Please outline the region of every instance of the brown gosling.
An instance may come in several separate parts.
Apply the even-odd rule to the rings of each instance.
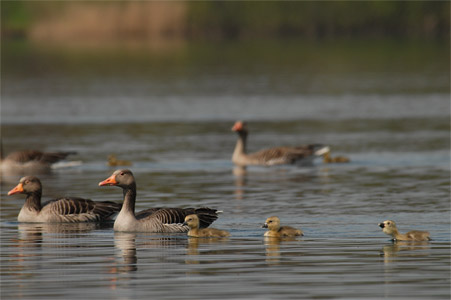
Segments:
[[[348,157],[342,156],[331,157],[330,154],[330,152],[328,152],[323,155],[323,163],[347,163],[351,160]]]
[[[205,228],[199,229],[199,219],[197,215],[196,214],[192,214],[185,217],[185,222],[182,224],[189,227],[189,231],[188,231],[187,235],[191,237],[229,237],[230,233],[224,230],[214,229],[216,228]]]
[[[429,232],[425,231],[410,231],[404,234],[401,234],[398,230],[394,221],[390,220],[386,220],[378,225],[382,228],[383,232],[387,234],[392,236],[394,241],[427,241],[431,240]]]
[[[269,230],[265,232],[264,236],[267,237],[274,237],[278,238],[289,237],[302,236],[304,235],[302,231],[289,226],[280,226],[280,220],[277,216],[274,216],[267,218],[262,228],[268,228]]]
[[[110,166],[131,166],[132,164],[130,161],[126,160],[121,160],[117,159],[116,155],[115,154],[111,154],[109,155],[108,156],[108,160],[107,165]]]

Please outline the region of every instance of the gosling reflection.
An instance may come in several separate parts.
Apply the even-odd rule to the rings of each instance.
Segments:
[[[281,243],[286,242],[290,242],[297,241],[299,240],[295,237],[278,237],[264,236],[264,240],[265,250],[266,260],[264,261],[270,265],[278,265],[280,262],[281,257],[280,248]]]
[[[384,257],[384,263],[387,264],[395,262],[401,257],[418,257],[427,256],[430,254],[427,252],[423,252],[421,251],[429,250],[430,246],[428,241],[396,241],[391,244],[383,246],[380,255]]]
[[[198,264],[200,263],[197,257],[195,257],[201,255],[202,251],[199,251],[199,248],[206,245],[223,244],[227,243],[230,239],[227,237],[214,237],[204,238],[192,237],[188,237],[187,251],[187,255],[189,256],[193,256],[192,259],[186,259],[185,262],[187,264]],[[190,274],[197,273],[199,272],[188,272]],[[212,251],[208,251],[208,254],[212,254]]]

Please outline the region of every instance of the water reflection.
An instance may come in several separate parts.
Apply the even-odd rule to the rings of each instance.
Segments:
[[[430,250],[430,245],[428,241],[396,241],[389,245],[385,245],[381,250],[381,254],[384,258],[384,263],[387,264],[393,263],[399,261],[400,258],[409,257],[425,257],[429,255],[429,253],[420,250]],[[416,251],[422,251],[420,252],[414,252]]]
[[[180,234],[174,234],[174,237],[168,236],[161,236],[157,234],[145,234],[122,232],[114,232],[114,244],[119,253],[120,261],[116,262],[119,267],[116,266],[111,269],[109,273],[126,273],[138,270],[138,260],[137,249],[152,249],[161,250],[162,255],[168,255],[165,249],[184,247],[187,244],[185,239],[180,238]]]
[[[292,242],[297,241],[299,240],[295,237],[285,237],[281,238],[271,237],[264,236],[264,240],[265,250],[266,260],[265,260],[268,265],[276,265],[280,264],[281,255],[280,248],[281,243],[286,242]]]
[[[109,273],[118,274],[116,273],[121,273],[126,272],[124,273],[132,272],[137,270],[137,262],[136,237],[136,233],[131,233],[115,232],[114,237],[114,244],[116,248],[120,251],[120,257],[123,259],[123,263],[119,264],[119,267],[115,266],[111,269]]]
[[[71,247],[70,243],[57,241],[57,239],[63,238],[68,240],[80,233],[85,233],[101,227],[102,225],[94,223],[56,223],[52,224],[46,223],[18,223],[18,239],[12,239],[9,247],[16,249],[8,253],[8,258],[6,262],[8,266],[11,275],[21,278],[28,278],[30,272],[42,267],[39,263],[29,263],[33,261],[38,262],[42,261],[41,257],[48,254],[48,248],[64,248]],[[44,247],[47,249],[42,249]]]

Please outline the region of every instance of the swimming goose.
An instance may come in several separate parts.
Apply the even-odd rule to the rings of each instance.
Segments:
[[[185,220],[183,224],[188,226],[189,228],[187,235],[191,237],[226,237],[230,236],[230,233],[224,230],[221,230],[213,228],[207,228],[199,229],[199,219],[197,215],[196,214],[192,214],[185,217]]]
[[[200,221],[200,227],[207,227],[217,219],[218,210],[207,208],[154,208],[141,211],[135,215],[136,187],[135,178],[130,170],[125,169],[115,171],[110,177],[99,183],[99,186],[117,186],[123,189],[124,200],[122,208],[114,223],[114,230],[118,231],[135,232],[186,232],[190,229],[187,225],[183,225],[184,220],[187,215],[194,214],[198,214]]]
[[[264,236],[267,237],[275,237],[279,238],[286,237],[303,236],[303,232],[302,231],[289,226],[280,226],[280,220],[277,216],[274,216],[267,218],[262,228],[268,228],[269,230],[265,232]]]
[[[66,159],[67,156],[72,155],[77,153],[75,152],[44,152],[36,150],[25,150],[17,151],[9,153],[6,157],[3,157],[2,145],[0,145],[0,161],[1,171],[5,173],[23,174],[27,175],[34,174],[50,173],[52,165],[62,160]]]
[[[278,147],[266,149],[253,153],[247,154],[246,149],[246,145],[248,130],[244,121],[237,121],[231,129],[239,135],[232,157],[232,162],[236,165],[240,166],[257,165],[269,166],[274,165],[289,164],[293,164],[297,162],[306,163],[311,163],[315,156],[319,156],[329,151],[329,147],[317,144],[312,144],[303,146],[287,147]]]
[[[392,236],[394,241],[398,240],[401,241],[427,241],[431,240],[429,232],[425,231],[410,231],[405,234],[401,234],[398,230],[394,221],[391,220],[387,220],[383,222],[378,224],[382,229],[384,233],[385,233]]]
[[[8,195],[21,194],[26,194],[27,196],[25,203],[19,213],[18,218],[18,222],[42,222],[47,223],[76,222],[85,222],[106,221],[110,220],[114,215],[120,211],[121,205],[110,201],[96,202],[89,199],[85,199],[76,197],[65,197],[52,200],[41,205],[42,186],[40,180],[34,176],[27,176],[21,178],[17,186],[8,192]]]

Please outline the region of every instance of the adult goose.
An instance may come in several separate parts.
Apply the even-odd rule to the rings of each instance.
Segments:
[[[386,221],[379,223],[379,228],[380,226],[385,234],[392,236],[394,241],[427,241],[431,240],[429,232],[425,231],[415,231],[417,230],[410,231],[404,234],[401,234],[398,230],[394,221],[390,220],[386,220]]]
[[[96,202],[89,199],[85,199],[76,197],[65,197],[52,200],[41,205],[42,185],[39,179],[33,175],[21,178],[17,186],[8,192],[8,195],[23,194],[27,195],[25,203],[19,213],[18,218],[18,222],[41,222],[45,223],[80,222],[94,222],[109,221],[120,211],[121,205],[110,201]]]
[[[202,228],[207,227],[217,219],[218,210],[207,208],[154,208],[141,211],[135,214],[136,188],[136,183],[132,172],[127,169],[121,169],[114,172],[110,177],[99,183],[99,186],[117,186],[123,189],[124,200],[122,208],[115,221],[114,226],[114,231],[139,232],[186,232],[190,229],[187,225],[183,225],[184,220],[187,215],[194,214],[199,215],[200,225]]]
[[[311,164],[315,156],[320,156],[329,151],[330,150],[328,146],[313,144],[302,146],[287,146],[264,149],[254,153],[247,153],[246,146],[248,131],[245,121],[237,121],[232,128],[232,131],[237,132],[238,138],[232,157],[232,161],[235,165],[240,166],[258,165],[267,166],[289,164],[300,163],[307,164]]]
[[[273,216],[268,218],[267,218],[263,226],[261,227],[266,228],[270,229],[269,230],[265,232],[264,236],[266,237],[270,237],[281,238],[288,237],[303,236],[303,232],[301,230],[288,226],[281,226],[280,224],[280,220],[277,216]]]
[[[60,151],[54,152],[44,152],[37,150],[22,150],[9,153],[7,156],[3,157],[2,145],[0,143],[0,169],[3,173],[22,174],[26,175],[35,174],[43,174],[51,172],[52,165],[65,159],[70,155],[76,154],[76,152],[64,152]]]
[[[191,237],[228,237],[231,235],[228,231],[216,229],[217,228],[204,228],[200,229],[199,226],[199,219],[197,215],[196,214],[192,214],[185,217],[185,221],[183,224],[188,226],[189,228],[187,235]]]

